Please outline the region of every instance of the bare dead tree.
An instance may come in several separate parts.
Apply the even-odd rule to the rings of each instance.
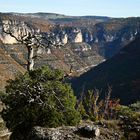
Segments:
[[[112,87],[110,86],[108,86],[108,90],[107,94],[105,98],[105,103],[104,114],[107,118],[108,114],[108,111],[110,98],[111,97]]]
[[[24,25],[19,26],[20,24],[17,25],[19,29],[18,30],[20,31],[20,35],[19,33],[17,37],[13,32],[13,31],[15,27],[15,26],[8,22],[4,22],[1,24],[3,24],[2,28],[4,33],[9,35],[14,38],[17,42],[25,45],[27,49],[28,53],[27,65],[27,69],[28,71],[33,70],[34,64],[34,60],[36,56],[34,56],[34,52],[35,48],[47,46],[47,47],[55,44],[54,39],[50,36],[46,36],[46,37],[42,35],[41,35],[39,30],[36,30],[32,28],[26,24],[26,25],[24,28],[25,22]],[[22,23],[23,25],[23,22]]]
[[[97,104],[99,97],[100,91],[98,89],[94,89],[96,90],[93,92],[95,92],[93,96],[94,96],[93,105],[93,112],[96,118],[98,118],[99,113],[98,115],[99,108]]]

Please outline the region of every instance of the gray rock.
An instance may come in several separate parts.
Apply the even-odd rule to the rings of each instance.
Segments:
[[[63,127],[53,128],[48,128],[38,127],[38,126],[33,128],[27,137],[27,140],[84,140],[93,139],[99,136],[100,136],[100,129],[97,127],[92,126],[88,125],[89,126],[77,127],[67,126]]]
[[[88,126],[84,126],[80,128],[78,128],[77,133],[78,134],[84,137],[91,138],[92,138],[100,136],[100,130],[97,126],[91,125],[86,125]]]

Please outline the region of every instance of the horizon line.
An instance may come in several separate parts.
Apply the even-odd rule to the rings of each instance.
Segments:
[[[18,12],[14,11],[8,12],[10,11],[5,12],[1,12],[0,10],[0,13],[9,14],[7,13],[11,14],[9,13],[13,14],[11,13],[16,14],[35,14],[39,13],[46,14],[54,14],[66,16],[73,17],[85,17],[83,16],[87,17],[85,16],[89,17],[87,16],[96,17],[100,17],[113,18],[127,18],[136,17],[134,18],[140,17],[140,16],[124,16],[120,17],[122,16],[118,17],[113,16],[115,17],[112,16],[102,15],[89,14],[89,15],[84,14],[86,15],[71,15],[62,13],[48,12],[43,11],[31,12]]]

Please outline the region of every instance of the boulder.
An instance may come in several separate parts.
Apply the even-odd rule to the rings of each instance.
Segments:
[[[88,126],[84,126],[80,128],[78,128],[77,133],[78,134],[84,137],[91,138],[95,137],[99,137],[100,135],[100,130],[97,126],[91,125],[86,125]]]
[[[100,136],[100,129],[98,127],[87,125],[89,126],[78,127],[70,126],[66,126],[55,128],[48,128],[38,127],[40,126],[35,127],[30,131],[28,136],[25,138],[28,140],[88,140],[90,138],[95,138],[99,136]]]

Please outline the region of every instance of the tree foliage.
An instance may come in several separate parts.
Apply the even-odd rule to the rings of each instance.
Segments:
[[[6,123],[7,127],[11,130],[17,129],[26,128],[38,125],[41,126],[54,127],[62,125],[74,125],[78,123],[80,119],[80,115],[79,114],[75,109],[76,99],[74,95],[73,96],[73,91],[69,85],[63,82],[64,75],[63,74],[60,70],[52,70],[47,67],[44,67],[39,69],[32,71],[27,72],[25,75],[21,75],[17,77],[13,80],[8,81],[8,86],[6,86],[6,95],[4,99],[3,97],[3,101],[5,104],[6,108],[3,110],[2,115],[3,118]]]
[[[119,111],[120,118],[122,121],[122,126],[124,130],[124,135],[123,139],[137,140],[140,139],[140,130],[139,132],[140,128],[139,130],[140,118],[139,103],[139,101],[136,103],[132,104],[128,106],[124,106],[122,105]]]

